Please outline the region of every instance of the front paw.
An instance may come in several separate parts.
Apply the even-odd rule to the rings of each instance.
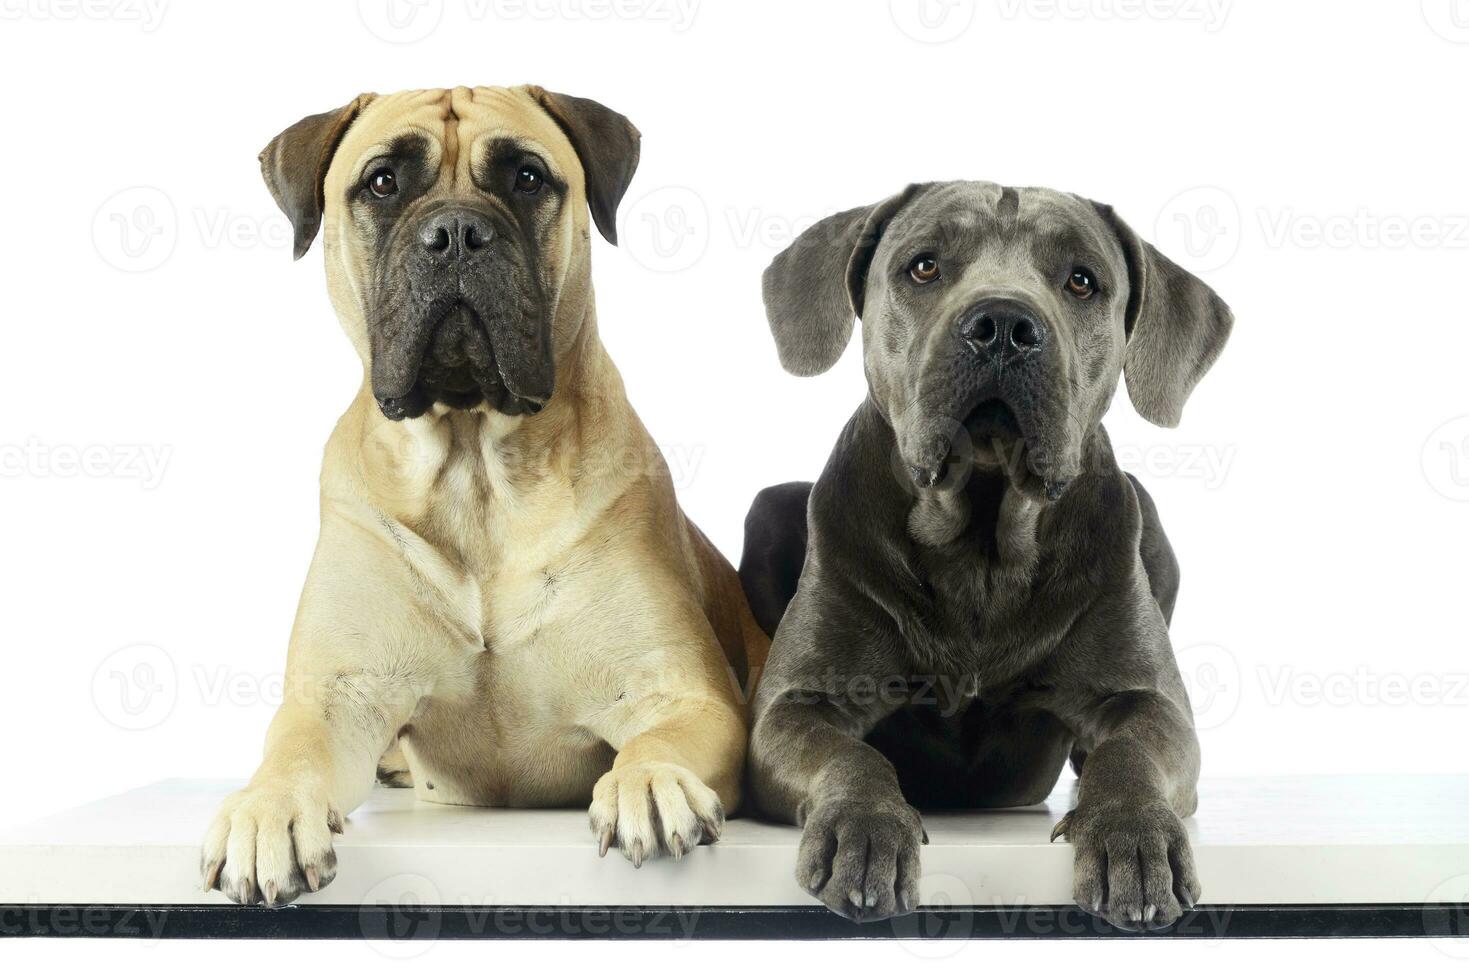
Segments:
[[[1052,838],[1064,835],[1074,848],[1074,899],[1079,906],[1125,931],[1163,928],[1175,922],[1185,911],[1192,908],[1201,892],[1188,836],[1179,818],[1165,802],[1130,804],[1107,803],[1071,811],[1057,826]]]
[[[217,889],[238,904],[274,907],[292,902],[304,891],[316,891],[330,883],[336,875],[336,860],[331,835],[342,832],[341,818],[322,796],[281,783],[262,783],[228,796],[207,833],[201,857],[201,871],[205,891]]]
[[[917,906],[920,868],[919,847],[927,840],[917,811],[901,801],[874,804],[847,800],[815,805],[805,819],[796,872],[798,884],[832,910],[855,921],[884,919],[911,911]]]
[[[722,832],[725,815],[719,796],[688,769],[666,762],[617,767],[604,774],[595,785],[589,815],[592,830],[604,857],[614,842],[623,855],[639,868],[645,859],[665,853],[678,860],[701,842],[715,843]]]

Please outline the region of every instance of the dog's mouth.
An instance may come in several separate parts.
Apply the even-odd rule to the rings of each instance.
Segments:
[[[989,446],[997,441],[1009,443],[1023,438],[1021,425],[1011,407],[1001,399],[993,398],[980,401],[964,418],[964,427],[976,446]]]
[[[1010,482],[1024,493],[1037,499],[1056,500],[1063,494],[1071,478],[1051,471],[1047,463],[1050,457],[1043,441],[1037,441],[1034,420],[1026,418],[1004,399],[989,397],[980,400],[963,415],[961,424],[950,435],[936,434],[926,442],[918,465],[910,464],[910,475],[920,489],[940,489],[951,484],[961,484],[969,468],[1000,470]]]
[[[471,409],[483,404],[500,413],[513,416],[538,414],[548,399],[514,391],[507,380],[485,319],[462,299],[452,303],[442,317],[424,333],[420,350],[407,352],[410,362],[416,355],[417,365],[407,365],[407,376],[413,379],[407,391],[400,394],[391,390],[377,392],[378,407],[388,419],[396,421],[422,415],[437,403],[452,409]]]
[[[998,398],[988,398],[980,401],[964,418],[964,427],[969,439],[975,465],[982,467],[998,467],[1017,488],[1030,495],[1052,501],[1059,499],[1069,484],[1070,477],[1052,473],[1046,463],[1048,454],[1041,450],[1044,444],[1035,430],[1036,420],[1020,417],[1008,402]]]
[[[419,381],[433,392],[441,396],[438,400],[454,402],[470,396],[481,396],[481,378],[485,377],[484,362],[494,363],[493,350],[482,320],[462,301],[454,305],[434,329],[418,373]],[[491,377],[491,381],[503,387],[503,378]]]

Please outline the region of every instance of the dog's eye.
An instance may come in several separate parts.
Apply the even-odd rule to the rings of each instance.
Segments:
[[[1095,278],[1090,271],[1079,267],[1071,272],[1066,283],[1067,290],[1080,299],[1088,299],[1096,293],[1098,288]]]
[[[908,267],[908,273],[915,283],[926,284],[934,281],[940,277],[940,270],[936,259],[930,255],[922,255],[913,260]]]
[[[372,173],[368,181],[368,186],[372,194],[380,198],[386,198],[396,193],[398,188],[395,173],[391,169],[383,168]]]
[[[532,195],[536,194],[542,187],[545,179],[543,174],[535,167],[527,165],[520,168],[517,172],[514,187],[517,192]]]

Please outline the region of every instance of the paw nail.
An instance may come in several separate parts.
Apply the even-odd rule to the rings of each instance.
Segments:
[[[849,892],[848,898],[851,904],[860,908],[864,906],[864,899],[862,893],[858,890],[855,889]]]
[[[1054,842],[1066,834],[1069,828],[1070,815],[1066,815],[1054,827],[1050,837],[1050,841]]]
[[[304,870],[305,877],[309,890],[314,892],[320,889],[320,872],[314,867],[310,867]]]
[[[644,849],[642,843],[638,842],[633,845],[631,852],[631,860],[635,868],[640,868],[644,858]]]
[[[1155,917],[1157,909],[1155,905],[1150,904],[1144,909],[1142,918],[1145,920],[1151,920]]]
[[[1185,908],[1191,909],[1196,905],[1195,900],[1189,890],[1185,888],[1180,890],[1181,892],[1182,903]]]
[[[613,839],[613,834],[611,830],[607,829],[602,833],[599,845],[599,857],[605,857],[609,850]]]

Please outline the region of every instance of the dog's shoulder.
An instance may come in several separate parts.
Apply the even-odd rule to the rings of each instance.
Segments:
[[[907,509],[911,501],[892,475],[895,446],[892,430],[882,418],[871,399],[863,402],[844,426],[812,491],[810,507],[810,528],[813,538],[842,540],[853,536],[870,540],[873,535],[902,533]]]
[[[808,556],[802,576],[802,590],[847,610],[854,603],[883,610],[898,621],[906,618],[906,610],[927,601],[907,523],[913,499],[893,473],[897,460],[892,432],[869,398],[860,406],[844,427],[812,491],[808,511]]]
[[[899,464],[892,430],[869,398],[857,410],[842,429],[824,468],[813,487],[808,512],[809,550],[823,578],[832,575],[861,582],[862,591],[885,591],[914,578],[913,547],[907,525],[913,499],[893,471]]]

